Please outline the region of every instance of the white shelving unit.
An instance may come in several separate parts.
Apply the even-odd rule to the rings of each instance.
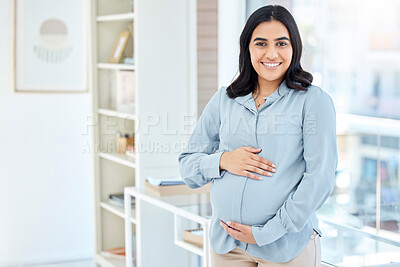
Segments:
[[[126,239],[135,240],[134,253],[141,261],[137,266],[186,266],[192,255],[172,242],[173,217],[139,199],[130,210],[129,220],[131,224],[127,237],[124,226],[124,219],[127,215],[124,209],[108,204],[109,194],[123,193],[125,187],[144,189],[144,182],[147,177],[162,177],[179,175],[177,159],[183,143],[187,141],[189,130],[181,132],[180,125],[187,115],[196,114],[197,106],[190,105],[197,96],[196,79],[197,74],[196,61],[196,0],[91,0],[91,9],[92,61],[90,74],[92,99],[92,110],[96,117],[94,121],[94,142],[92,150],[94,154],[95,230],[95,259],[97,266],[125,266],[125,260],[117,260],[104,256],[103,252],[109,249],[125,246]],[[117,71],[133,71],[135,76],[135,112],[119,112],[113,105],[115,75]],[[133,57],[135,65],[123,64],[123,60],[117,64],[107,62],[119,33],[130,29],[132,31],[123,57]],[[134,134],[136,155],[132,158],[116,152],[116,132]]]
[[[125,266],[125,260],[116,259],[105,256],[102,252],[113,248],[124,247],[125,240],[123,226],[123,222],[125,215],[123,208],[108,203],[109,194],[123,193],[124,187],[136,185],[135,176],[137,165],[136,161],[137,157],[130,157],[116,152],[116,134],[118,130],[123,134],[134,134],[134,128],[137,123],[137,109],[131,114],[124,112],[117,111],[112,100],[115,88],[115,75],[117,71],[136,71],[135,65],[107,63],[119,32],[134,29],[135,20],[134,3],[128,0],[117,0],[113,1],[99,0],[92,0],[91,4],[92,42],[92,104],[93,112],[96,116],[95,122],[93,151],[95,155],[94,167],[95,171],[94,183],[95,199],[95,261],[98,266],[112,267],[117,266]],[[124,57],[135,57],[133,35],[137,34],[133,30],[124,53]],[[135,217],[131,217],[130,221],[132,225],[131,230],[134,235],[136,231],[135,226],[137,221]],[[136,214],[133,206],[132,211],[133,216]],[[137,83],[133,87],[137,90]]]

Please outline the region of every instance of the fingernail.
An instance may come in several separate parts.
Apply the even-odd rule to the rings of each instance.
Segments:
[[[231,221],[227,221],[227,224],[230,225],[231,225]]]
[[[276,165],[274,164],[272,164],[272,167],[276,168]]]
[[[267,176],[272,176],[272,173],[267,173]]]
[[[258,176],[258,180],[263,180],[263,178],[259,177]]]
[[[276,172],[276,169],[272,169],[272,172]]]

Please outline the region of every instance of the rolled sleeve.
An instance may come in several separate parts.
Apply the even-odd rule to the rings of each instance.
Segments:
[[[313,213],[320,208],[332,192],[335,184],[335,173],[337,165],[336,122],[336,114],[333,102],[327,94],[319,88],[309,93],[304,105],[303,116],[303,156],[306,168],[300,183],[297,187],[279,209],[274,217],[264,225],[251,227],[253,234],[259,246],[265,245],[273,242],[281,237],[288,232],[298,232],[302,230]]]

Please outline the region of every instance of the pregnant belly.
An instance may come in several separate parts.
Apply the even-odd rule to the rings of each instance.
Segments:
[[[246,184],[246,186],[242,196],[243,197],[242,204],[242,223],[249,225],[262,225],[275,216],[280,207],[284,204],[290,193],[295,188],[283,182],[278,182],[280,179],[279,174],[275,177],[268,177],[262,181],[258,181],[249,179]]]
[[[214,179],[211,190],[210,197],[213,213],[213,217],[225,221],[230,220],[249,225],[257,225],[264,224],[275,215],[278,210],[294,189],[297,182],[293,184],[283,181],[279,174],[276,174],[272,177],[266,177],[261,181],[251,179],[226,172],[222,179]]]

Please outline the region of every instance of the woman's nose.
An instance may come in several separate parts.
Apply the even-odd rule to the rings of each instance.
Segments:
[[[266,52],[265,55],[267,59],[272,60],[276,59],[278,56],[278,54],[275,48],[273,47],[269,47]]]

